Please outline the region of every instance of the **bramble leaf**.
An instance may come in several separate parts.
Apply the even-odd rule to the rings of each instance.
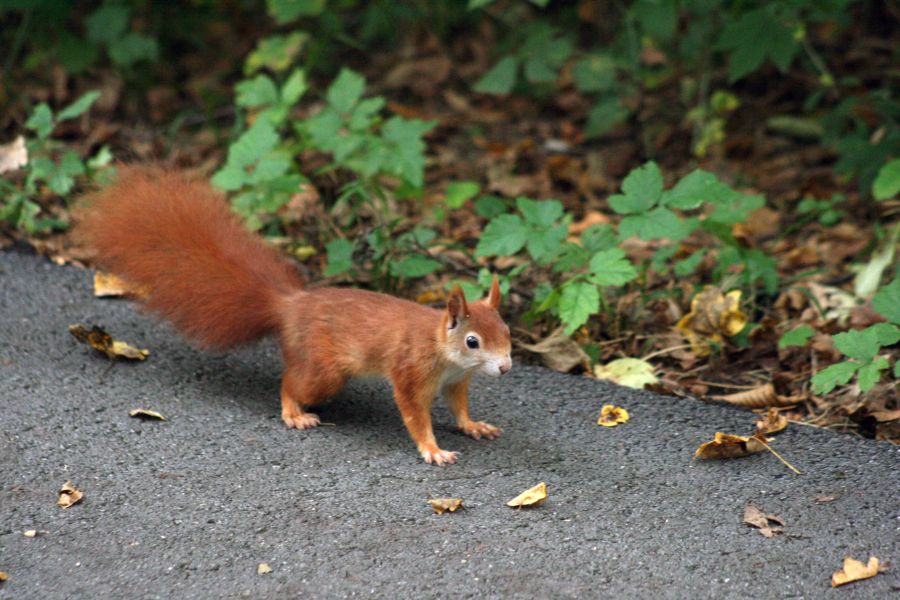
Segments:
[[[872,299],[872,307],[889,321],[896,324],[900,324],[900,277],[895,277],[893,281],[888,285],[881,287]]]
[[[887,200],[897,195],[900,191],[900,157],[885,164],[881,167],[873,184],[873,195],[876,200]]]
[[[622,285],[636,278],[638,273],[634,266],[626,257],[622,249],[615,247],[597,253],[590,259],[590,279],[592,283],[603,286],[616,285]]]
[[[595,314],[599,311],[600,293],[594,284],[582,281],[574,281],[563,286],[559,302],[559,315],[565,325],[565,333],[570,334],[586,322],[591,315]]]
[[[514,56],[507,56],[502,59],[481,78],[474,86],[474,91],[479,93],[499,95],[508,95],[512,90],[515,84],[516,77],[520,62],[518,58]]]
[[[818,372],[812,377],[813,391],[818,394],[823,394],[831,392],[838,385],[843,385],[849,382],[861,365],[857,363],[848,361],[844,361],[830,366]]]
[[[780,338],[778,344],[778,348],[782,349],[790,347],[804,346],[810,337],[815,334],[815,330],[811,327],[807,325],[802,325],[790,331],[784,333]]]
[[[861,367],[859,370],[858,378],[860,390],[864,392],[871,390],[877,384],[881,377],[881,372],[889,367],[889,361],[884,357],[878,357],[872,362]]]
[[[90,108],[90,106],[101,96],[100,91],[96,91],[87,92],[74,102],[59,112],[57,116],[57,122],[61,122],[81,115]]]
[[[328,243],[326,247],[328,263],[323,275],[330,276],[340,275],[351,270],[353,266],[353,256],[354,246],[353,242],[343,239],[335,239]]]
[[[661,172],[657,164],[651,161],[631,171],[622,183],[622,194],[609,197],[609,203],[615,212],[625,215],[643,213],[654,207],[661,196],[663,189],[663,180]]]
[[[476,250],[476,256],[512,256],[521,250],[526,244],[529,232],[529,228],[518,215],[504,214],[493,219],[488,223],[483,232]]]

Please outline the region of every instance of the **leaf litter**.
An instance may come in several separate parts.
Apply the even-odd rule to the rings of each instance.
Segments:
[[[548,498],[548,492],[546,483],[542,482],[523,492],[514,498],[508,501],[506,505],[513,508],[531,508],[536,507],[543,503]]]
[[[66,481],[60,489],[57,504],[62,508],[68,508],[82,500],[83,496],[83,492],[74,487],[71,481]]]
[[[874,556],[870,556],[867,565],[850,557],[845,557],[842,569],[833,573],[831,583],[832,587],[836,587],[857,581],[873,577],[885,569],[881,565],[879,559]]]
[[[463,503],[462,499],[456,498],[434,498],[427,501],[430,505],[436,514],[444,514],[446,511],[451,513],[463,507]]]
[[[597,425],[607,427],[611,427],[628,422],[630,416],[627,410],[623,408],[608,404],[602,407],[600,415],[597,421]]]
[[[783,529],[785,526],[785,520],[778,516],[764,513],[761,509],[751,503],[745,507],[743,518],[743,523],[756,527],[764,537],[769,538],[775,537],[775,535],[783,533]]]
[[[69,325],[69,332],[79,341],[87,345],[111,359],[144,360],[151,354],[149,350],[136,348],[125,342],[115,340],[103,329],[96,325],[89,329],[85,326],[80,324]]]

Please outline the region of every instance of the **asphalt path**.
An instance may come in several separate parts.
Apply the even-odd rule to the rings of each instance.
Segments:
[[[17,252],[0,253],[0,569],[10,577],[0,585],[0,599],[103,598],[889,598],[900,593],[900,447],[808,427],[792,426],[777,437],[775,448],[804,473],[797,477],[768,453],[733,460],[692,462],[693,451],[717,431],[748,434],[754,415],[736,408],[662,396],[519,364],[504,378],[475,380],[471,392],[472,415],[505,429],[497,441],[475,441],[454,432],[442,402],[433,411],[440,447],[463,452],[457,465],[443,468],[427,465],[418,457],[383,381],[356,381],[318,413],[325,424],[311,431],[287,430],[279,418],[279,359],[273,342],[225,355],[200,352],[126,301],[93,299],[89,273]],[[76,343],[66,328],[76,322],[102,325],[116,337],[153,352],[143,364],[113,363]],[[872,555],[895,564],[877,577],[832,590],[829,580],[846,555],[865,560]],[[769,539],[742,522],[743,508],[751,502],[786,521],[785,534]],[[544,480],[550,497],[536,509],[514,511],[505,501]],[[595,425],[600,407],[607,402],[628,408],[632,420],[612,429]],[[435,515],[425,500],[443,496],[463,498],[465,508],[452,514]],[[65,510],[56,506],[57,492],[67,479],[84,493],[83,501]],[[127,415],[132,408],[156,409],[169,419],[164,422],[138,420]],[[263,562],[272,572],[257,574]]]

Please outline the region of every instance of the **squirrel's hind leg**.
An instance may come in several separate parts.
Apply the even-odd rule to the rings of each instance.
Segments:
[[[307,364],[300,368],[294,367],[286,367],[283,377],[281,389],[282,419],[289,428],[309,429],[318,425],[320,421],[316,414],[306,412],[305,408],[323,402],[340,390],[346,381],[345,377],[324,365],[317,365]]]

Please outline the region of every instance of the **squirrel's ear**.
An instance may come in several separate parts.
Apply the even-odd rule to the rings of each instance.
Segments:
[[[486,301],[489,306],[495,310],[499,308],[501,297],[498,278],[496,274],[493,274],[492,282]]]
[[[449,327],[451,329],[455,328],[460,321],[468,317],[469,311],[463,291],[457,284],[451,292],[447,304],[447,310],[450,318]]]

